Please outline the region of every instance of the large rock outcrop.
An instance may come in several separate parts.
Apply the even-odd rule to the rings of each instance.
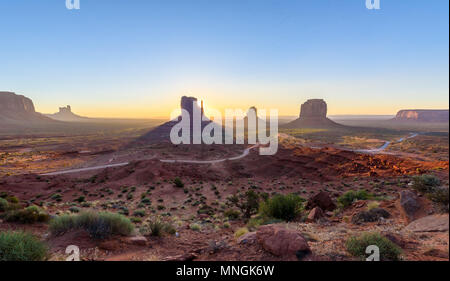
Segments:
[[[301,105],[301,108],[299,117],[302,118],[326,118],[327,112],[327,106],[326,102],[322,99],[310,99]]]
[[[393,121],[402,122],[433,122],[442,123],[449,122],[449,110],[425,110],[419,109],[421,110],[400,110],[396,115]]]
[[[342,127],[344,126],[332,121],[326,117],[327,113],[327,106],[326,102],[322,99],[310,99],[301,105],[301,108],[299,118],[280,127],[283,128],[333,128]]]
[[[151,130],[147,133],[129,145],[131,146],[143,144],[163,142],[170,142],[170,134],[172,127],[176,125],[181,120],[181,116],[179,116],[174,119],[159,126]],[[191,144],[192,140],[193,116],[194,108],[198,109],[203,118],[204,113],[203,108],[198,106],[197,99],[198,98],[192,97],[183,96],[180,103],[180,107],[185,110],[189,113],[191,118],[190,122],[191,136]],[[209,119],[206,121],[201,121],[201,129],[203,130],[204,127],[211,122]]]
[[[263,248],[265,250],[276,256],[282,257],[286,260],[300,260],[307,256],[311,254],[311,251],[308,244],[306,240],[299,231],[291,229],[287,229],[281,226],[277,225],[266,225],[259,228],[256,233],[256,238],[258,242]]]
[[[73,113],[70,105],[65,106],[67,107],[61,107],[59,108],[59,112],[52,114],[47,114],[48,117],[55,120],[70,122],[85,122],[90,121],[90,118],[80,116]]]
[[[52,120],[39,113],[36,112],[32,100],[22,95],[18,95],[12,92],[0,92],[0,125],[5,127],[10,126],[29,126],[35,124],[40,124],[45,123],[52,122]]]

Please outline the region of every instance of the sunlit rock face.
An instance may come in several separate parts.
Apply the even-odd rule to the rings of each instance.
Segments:
[[[22,95],[18,95],[12,92],[6,92],[2,91],[4,92],[0,92],[0,124],[4,129],[8,126],[33,126],[39,123],[40,124],[48,123],[53,121],[41,114],[35,111],[35,108],[32,100]]]
[[[300,118],[307,118],[311,117],[318,118],[326,118],[327,112],[327,106],[326,102],[322,99],[310,99],[301,105]]]
[[[11,92],[0,92],[0,112],[7,113],[14,112],[18,114],[23,113],[35,113],[35,109],[32,100],[28,98],[21,95],[16,95],[15,93]]]
[[[299,117],[295,120],[279,127],[283,128],[287,128],[291,129],[300,128],[339,128],[344,126],[335,122],[334,122],[326,117],[327,113],[327,106],[326,102],[322,99],[312,99],[305,101],[301,106]]]
[[[395,118],[396,121],[406,121],[427,122],[449,122],[449,110],[400,110],[397,114]]]

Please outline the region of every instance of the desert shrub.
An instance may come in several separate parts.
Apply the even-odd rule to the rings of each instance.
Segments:
[[[371,202],[369,202],[367,206],[367,210],[369,211],[376,208],[379,208],[380,204],[379,202],[373,201]]]
[[[174,179],[174,185],[179,188],[185,187],[184,186],[184,184],[181,179],[177,177],[177,178]]]
[[[198,231],[200,231],[201,230],[201,226],[199,224],[195,223],[191,223],[189,226],[191,230]]]
[[[234,237],[237,238],[238,238],[243,235],[249,232],[248,228],[245,227],[237,229],[235,233],[234,232]]]
[[[79,207],[73,206],[69,208],[69,211],[73,213],[79,213],[81,209]]]
[[[426,175],[414,176],[412,179],[412,188],[418,191],[418,192],[425,193],[431,192],[433,188],[440,185],[440,179],[433,175],[429,175],[425,174]]]
[[[9,231],[5,232],[0,232],[0,261],[40,261],[48,259],[48,249],[46,245],[34,236],[28,233],[22,232],[18,232]]]
[[[8,222],[14,222],[26,224],[29,224],[37,222],[47,222],[50,218],[50,216],[39,208],[39,207],[34,205],[28,207],[24,209],[16,210],[12,210],[8,212],[4,215],[4,220]]]
[[[146,211],[142,209],[138,209],[140,210],[135,210],[133,214],[134,216],[139,217],[144,217],[146,215]]]
[[[5,199],[0,197],[0,212],[6,211],[8,209],[9,205],[8,201]]]
[[[16,204],[19,203],[19,199],[15,196],[10,195],[5,198],[8,202]]]
[[[433,192],[428,193],[427,196],[431,201],[438,203],[442,207],[443,211],[449,212],[449,188],[447,187],[434,187],[432,191]]]
[[[142,219],[138,217],[132,217],[131,216],[130,221],[136,224],[141,223],[142,223]]]
[[[345,193],[339,197],[338,198],[337,200],[339,205],[344,208],[350,206],[354,201],[359,200],[366,200],[372,198],[373,196],[365,190],[363,189],[356,191],[350,190]]]
[[[86,212],[76,215],[66,215],[60,216],[51,220],[49,230],[54,235],[59,235],[74,229],[85,229],[93,238],[100,239],[108,237],[111,235],[124,235],[122,236],[130,235],[134,229],[134,227],[130,220],[122,215],[114,213],[104,212],[97,213],[95,212]]]
[[[173,234],[177,233],[175,228],[172,224],[165,222],[162,221],[158,219],[154,219],[141,229],[141,233],[145,235],[150,235],[159,237],[163,235],[165,233],[169,234]]]
[[[253,214],[257,213],[259,206],[259,196],[255,191],[251,190],[250,190],[245,193],[245,194],[240,202],[236,204],[241,210],[242,213],[245,218],[250,218]]]
[[[163,224],[162,222],[158,220],[153,220],[155,221],[150,221],[149,225],[151,232],[150,234],[153,236],[162,236],[163,232]]]
[[[378,233],[375,232],[371,233],[363,233],[362,235],[349,238],[346,242],[346,247],[348,252],[354,256],[362,258],[366,258],[366,248],[371,245],[375,245],[379,247],[380,253],[380,260],[386,260],[393,261],[398,260],[401,253],[400,248],[391,241],[385,237]]]
[[[238,210],[230,209],[229,209],[224,212],[224,216],[229,219],[234,220],[238,219],[240,217],[240,213]]]
[[[176,233],[176,229],[173,225],[169,223],[165,223],[163,227],[163,230],[164,232],[172,235]]]
[[[142,198],[141,201],[142,204],[149,205],[151,204],[151,199],[144,197],[146,198]]]
[[[75,201],[81,203],[85,201],[85,196],[80,196],[73,201]]]
[[[58,193],[56,193],[52,195],[51,198],[52,199],[59,202],[62,201],[62,195]]]
[[[259,208],[260,212],[263,216],[273,218],[280,219],[286,221],[290,221],[294,219],[300,215],[303,209],[303,205],[304,199],[294,194],[283,195],[277,194],[271,198],[261,203]]]

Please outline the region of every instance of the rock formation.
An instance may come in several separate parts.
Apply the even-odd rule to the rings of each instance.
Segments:
[[[333,128],[342,127],[344,126],[332,121],[326,117],[327,113],[327,106],[326,102],[322,99],[310,99],[301,105],[301,109],[300,113],[299,118],[280,127],[285,128]]]
[[[12,126],[18,127],[25,126],[31,126],[35,124],[42,124],[52,122],[52,120],[39,113],[36,112],[32,100],[22,95],[18,95],[12,92],[0,92],[0,125],[5,126],[3,127]]]
[[[449,122],[449,110],[399,110],[393,121],[419,122],[437,122],[441,123]]]
[[[327,112],[327,106],[326,102],[322,99],[310,99],[301,105],[301,109],[299,117],[302,118],[326,118]]]
[[[52,114],[47,114],[48,117],[55,120],[70,122],[83,122],[90,121],[90,118],[80,116],[73,113],[70,105],[65,106],[67,107],[61,107],[59,108],[59,112]]]
[[[181,116],[178,117],[155,128],[150,131],[131,144],[132,145],[146,143],[170,142],[170,134],[172,127],[178,123],[181,119]],[[190,124],[191,132],[191,144],[192,142],[192,130],[193,126],[192,126],[194,107],[200,111],[202,118],[204,114],[203,106],[199,107],[197,102],[197,98],[184,96],[181,99],[180,105],[181,109],[187,110],[191,117],[191,126]],[[204,127],[212,121],[208,120],[206,121],[202,121],[201,126],[202,131]]]

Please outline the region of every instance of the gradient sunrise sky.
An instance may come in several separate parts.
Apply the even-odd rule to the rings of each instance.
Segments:
[[[449,108],[449,0],[381,0],[381,10],[367,10],[364,0],[295,0],[81,0],[81,10],[66,10],[65,0],[0,0],[0,91],[12,91],[32,98],[38,111],[46,113],[56,112],[59,106],[70,104],[77,114],[95,117],[166,117],[179,105],[180,95],[190,95],[204,99],[207,106],[219,109],[230,107],[245,109],[253,105],[259,108],[279,108],[279,115],[297,115],[301,103],[310,98],[323,98],[328,102],[329,114],[395,114],[398,109],[421,108]]]

